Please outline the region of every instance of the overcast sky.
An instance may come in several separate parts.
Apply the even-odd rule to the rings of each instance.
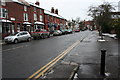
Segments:
[[[72,19],[76,19],[76,17],[80,17],[81,20],[88,19],[86,20],[92,19],[86,15],[89,13],[87,13],[88,9],[88,7],[92,5],[95,6],[102,4],[104,1],[110,2],[112,5],[116,6],[117,9],[118,7],[117,8],[118,4],[118,3],[120,0],[37,0],[40,2],[40,6],[45,9],[50,11],[52,6],[53,7],[56,9],[58,9],[59,12],[58,13],[65,18],[68,19],[68,20],[74,18]],[[25,0],[28,1],[35,3],[37,1],[35,0]]]

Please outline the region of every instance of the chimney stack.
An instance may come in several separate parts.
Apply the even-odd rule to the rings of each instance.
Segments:
[[[55,12],[55,14],[58,14],[58,9],[56,9]]]
[[[40,6],[40,4],[39,0],[36,0],[36,3],[35,4],[39,6]]]
[[[51,8],[51,13],[54,13],[54,7]]]

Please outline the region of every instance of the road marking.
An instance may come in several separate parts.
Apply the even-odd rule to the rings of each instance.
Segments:
[[[78,44],[76,44],[73,46],[64,54],[54,62],[44,70],[35,77],[35,79],[40,77],[41,76],[50,68],[61,59],[69,52]]]
[[[8,51],[20,48],[30,46],[28,45],[24,45],[26,46],[21,46],[13,48],[0,51],[1,52]]]
[[[69,52],[76,46],[81,42],[79,40],[77,41],[72,45],[69,47],[59,55],[47,64],[41,68],[29,77],[27,77],[29,78],[25,80],[28,80],[34,78],[35,78],[35,79],[40,77],[41,76],[48,70],[56,63],[61,59]]]

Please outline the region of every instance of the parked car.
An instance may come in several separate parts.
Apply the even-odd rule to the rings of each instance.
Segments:
[[[31,34],[30,36],[29,32],[25,31],[20,31],[22,32],[17,32],[13,34],[11,34],[8,36],[4,38],[5,43],[15,43],[15,44],[22,41],[30,41],[31,39]]]
[[[80,29],[75,29],[74,31],[76,32],[80,32]]]
[[[83,28],[79,30],[84,31],[86,30]]]
[[[55,30],[53,34],[54,36],[61,35],[63,33],[59,30]]]
[[[68,29],[67,33],[72,33],[73,32],[72,29]]]
[[[65,29],[61,30],[62,34],[67,34],[68,33],[68,29]]]
[[[50,37],[50,32],[44,29],[38,29],[33,32],[31,32],[31,35],[33,38],[34,39],[46,38]]]

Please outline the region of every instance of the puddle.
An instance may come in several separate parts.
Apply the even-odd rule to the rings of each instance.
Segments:
[[[82,74],[86,74],[93,73],[92,68],[88,65],[82,65],[84,64],[80,65],[81,73]]]
[[[52,70],[47,74],[53,74],[54,72],[54,70]]]

